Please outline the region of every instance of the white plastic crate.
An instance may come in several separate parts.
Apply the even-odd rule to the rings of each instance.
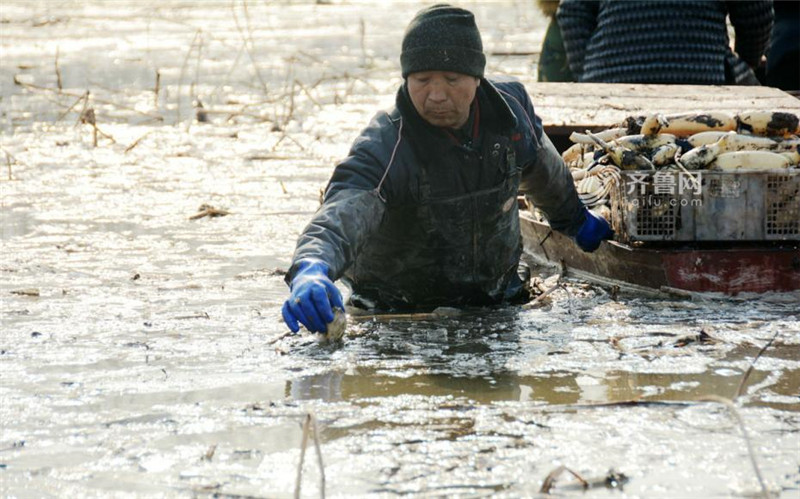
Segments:
[[[656,172],[629,171],[621,173],[621,180],[612,192],[612,224],[619,240],[624,242],[647,241],[800,241],[800,170],[794,169],[762,172],[727,172],[700,170],[689,173],[660,171]]]

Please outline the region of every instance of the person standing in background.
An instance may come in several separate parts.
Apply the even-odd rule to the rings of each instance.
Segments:
[[[568,82],[575,81],[570,70],[561,32],[556,17],[556,12],[559,4],[559,0],[537,0],[537,5],[541,10],[550,20],[543,43],[539,59],[538,68],[538,81],[543,82]]]
[[[774,0],[775,21],[767,59],[765,85],[787,90],[800,91],[800,3],[796,0]]]
[[[696,1],[674,0],[652,1],[644,0],[610,1],[562,0],[556,13],[571,70],[577,82],[683,84],[719,85],[726,84],[759,85],[754,72],[767,48],[773,25],[773,0],[735,1]],[[735,54],[730,48],[726,19],[728,15],[735,32]]]

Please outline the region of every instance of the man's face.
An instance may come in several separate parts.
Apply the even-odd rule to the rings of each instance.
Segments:
[[[423,71],[409,74],[407,78],[408,91],[413,104],[418,113],[428,122],[433,125],[439,127],[456,129],[462,127],[468,119],[471,104],[474,99],[480,80],[475,77],[459,73],[438,71]]]

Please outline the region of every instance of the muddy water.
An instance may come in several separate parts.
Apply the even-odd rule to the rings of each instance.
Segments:
[[[189,497],[198,495],[291,497],[295,488],[304,415],[312,413],[317,421],[328,496],[535,496],[547,474],[562,464],[592,481],[591,497],[691,497],[759,495],[761,489],[740,426],[722,404],[704,401],[707,396],[734,397],[751,362],[769,339],[776,338],[756,363],[736,404],[766,486],[775,496],[796,497],[800,492],[800,329],[797,295],[685,301],[619,296],[574,280],[538,309],[470,310],[449,318],[352,319],[343,345],[324,345],[309,335],[285,337],[278,310],[287,293],[281,274],[335,161],[376,109],[391,104],[398,80],[396,50],[405,24],[422,3],[400,2],[383,9],[369,3],[204,2],[202,8],[186,2],[143,2],[2,2],[2,41],[2,256],[0,260],[0,492],[13,497]],[[476,11],[489,51],[537,50],[546,22],[527,2],[466,3]],[[321,473],[311,444],[302,474],[302,496],[318,497]],[[490,57],[490,68],[530,79],[531,57]],[[69,109],[88,88],[101,133],[94,148],[90,125],[76,123],[83,103]],[[231,212],[226,217],[190,219],[204,203]],[[629,478],[621,490],[601,483],[611,467]],[[560,495],[584,495],[565,474],[553,490]],[[197,122],[199,98],[209,121]],[[714,341],[689,342],[704,330]],[[56,50],[63,92],[57,93]],[[155,70],[161,75],[155,100]]]

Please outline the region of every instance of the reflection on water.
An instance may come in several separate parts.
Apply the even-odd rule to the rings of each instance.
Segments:
[[[519,376],[509,372],[496,372],[489,376],[474,377],[454,376],[444,373],[399,375],[379,369],[356,368],[347,373],[334,371],[302,377],[286,382],[286,396],[294,400],[355,401],[364,398],[389,397],[408,395],[462,397],[477,404],[486,404],[497,401],[524,401],[558,405],[581,403],[600,403],[636,400],[667,400],[678,401],[697,400],[707,396],[725,393],[733,395],[737,390],[742,377],[719,373],[683,374],[633,373],[622,371],[610,371],[602,378],[566,372],[554,372],[537,376]],[[784,372],[773,387],[774,392],[787,396],[796,395],[800,384],[800,369]],[[749,383],[756,384],[766,379],[769,374],[755,371],[749,378]],[[794,404],[781,405],[783,409],[800,410],[800,399]],[[754,405],[769,405],[762,402]]]
[[[650,360],[679,354],[688,359],[711,354],[720,367],[707,366],[700,372],[691,372],[689,362],[681,369],[680,355],[672,361],[678,372],[639,372],[632,370],[565,369],[567,362],[560,369],[558,359],[563,357],[567,360],[585,344],[594,344],[597,340],[579,341],[559,349],[545,340],[538,346],[527,338],[522,347],[515,315],[507,310],[486,315],[479,321],[469,313],[459,321],[446,320],[433,324],[398,322],[379,328],[357,348],[363,363],[345,370],[333,370],[288,380],[286,384],[286,396],[294,400],[355,401],[365,398],[393,397],[407,395],[460,397],[479,405],[505,401],[534,402],[544,404],[604,403],[637,400],[690,401],[714,395],[735,398],[745,371],[742,367],[758,350],[754,346],[729,348],[724,345],[710,346],[685,344],[687,337],[673,337],[665,346],[664,333],[656,333],[648,346],[646,335],[638,335],[637,341],[646,345],[618,355]],[[775,394],[787,397],[797,396],[800,391],[800,368],[789,368],[771,375],[769,371],[755,370],[748,375],[746,387],[768,385]],[[511,358],[518,364],[521,357],[535,364],[545,357],[554,366],[539,374],[523,374],[506,366]],[[771,358],[785,358],[797,363],[796,346],[777,344],[759,362],[766,363]],[[795,402],[779,404],[782,409],[800,411],[800,397]],[[756,399],[748,403],[757,406],[775,406],[771,401]],[[403,358],[400,366],[390,367],[391,361]],[[367,367],[362,364],[374,364],[378,367]]]
[[[556,326],[557,335],[551,338],[547,324],[532,331],[524,318],[514,314],[486,312],[482,319],[442,320],[421,325],[401,321],[369,326],[367,334],[351,340],[341,349],[360,361],[287,380],[285,396],[297,404],[326,404],[340,409],[323,422],[321,437],[328,448],[347,447],[347,458],[368,467],[359,457],[373,461],[372,469],[380,469],[368,489],[372,493],[413,494],[456,494],[479,475],[487,493],[510,492],[511,497],[535,495],[543,477],[556,466],[542,466],[542,461],[572,465],[590,481],[600,481],[611,467],[631,478],[624,490],[643,497],[684,497],[750,495],[757,491],[748,461],[742,458],[744,444],[737,425],[725,408],[701,400],[708,396],[735,396],[747,367],[761,348],[718,331],[703,343],[691,341],[696,335],[640,330],[613,341],[596,334],[565,341],[563,324]],[[757,362],[763,366],[785,362],[780,369],[754,369],[746,384],[761,395],[740,399],[744,408],[754,408],[745,419],[749,432],[760,432],[764,443],[756,458],[786,469],[796,456],[796,433],[800,420],[800,401],[797,390],[800,375],[796,345],[777,342]],[[797,491],[800,473],[791,472],[772,484],[772,490]],[[556,487],[561,493],[582,490],[564,476]],[[591,497],[617,497],[619,490],[591,489]],[[696,482],[674,481],[677,472],[694,474]],[[664,403],[660,404],[607,406],[607,403],[637,401]],[[331,350],[308,351],[309,359]]]

